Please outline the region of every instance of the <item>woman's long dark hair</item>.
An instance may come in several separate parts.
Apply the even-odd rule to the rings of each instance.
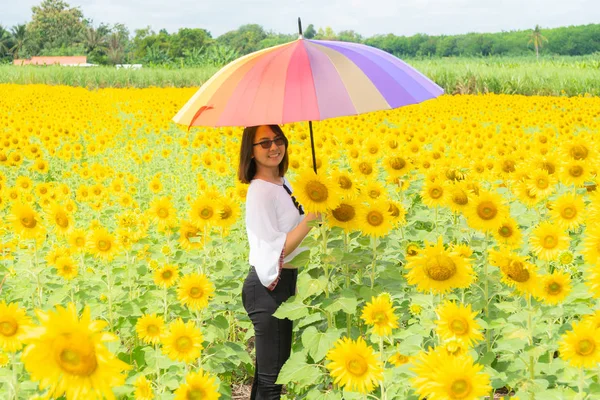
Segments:
[[[252,158],[253,150],[253,146],[256,132],[259,126],[251,126],[244,129],[241,142],[238,172],[238,179],[243,183],[250,183],[256,173],[256,161]],[[285,142],[285,151],[284,156],[279,166],[279,176],[282,178],[287,171],[289,163],[288,150],[288,140],[283,131],[279,125],[268,125],[276,135],[278,137],[283,137]]]

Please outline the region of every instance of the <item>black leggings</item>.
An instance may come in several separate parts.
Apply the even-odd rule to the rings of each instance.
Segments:
[[[279,319],[272,316],[280,304],[296,293],[297,269],[282,269],[280,280],[272,292],[261,284],[254,268],[252,267],[244,282],[242,293],[242,302],[254,326],[255,334],[255,347],[256,359],[254,380],[252,385],[251,400],[267,400],[280,399],[282,385],[274,384],[283,365],[290,356],[292,340],[292,321],[288,319]]]

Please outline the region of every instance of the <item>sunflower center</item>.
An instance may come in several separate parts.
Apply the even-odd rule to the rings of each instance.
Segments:
[[[542,246],[547,249],[551,249],[557,246],[558,244],[558,238],[554,235],[548,235],[544,237],[543,240]]]
[[[97,368],[98,364],[94,347],[89,338],[82,335],[65,334],[56,339],[55,346],[55,355],[56,361],[61,369],[66,372],[73,375],[85,377],[90,376]]]
[[[315,202],[320,203],[328,199],[328,190],[326,186],[320,182],[316,181],[310,181],[306,186],[306,193],[311,200]]]
[[[429,192],[430,197],[434,199],[439,199],[443,194],[443,189],[442,189],[438,187],[433,187]]]
[[[583,173],[583,168],[580,166],[573,166],[569,168],[569,174],[574,177],[578,177],[582,175]]]
[[[552,282],[546,286],[546,292],[551,295],[557,295],[561,293],[562,291],[562,286],[557,282]]]
[[[504,160],[502,166],[502,168],[503,172],[508,173],[514,172],[515,170],[515,162],[511,160]]]
[[[173,276],[173,272],[170,270],[165,270],[167,271],[163,271],[161,275],[163,279],[167,280],[171,278]]]
[[[361,162],[359,165],[359,168],[360,172],[366,175],[370,175],[372,173],[373,169],[370,163],[365,162]]]
[[[18,328],[18,325],[15,319],[10,317],[5,317],[0,323],[0,335],[7,337],[12,336],[15,334]]]
[[[102,239],[97,242],[97,246],[100,251],[106,251],[110,250],[111,246],[111,242],[107,240]]]
[[[75,243],[77,247],[83,247],[85,244],[85,238],[81,237],[77,237],[75,240]]]
[[[183,336],[176,339],[175,344],[177,351],[182,352],[187,352],[191,350],[193,346],[193,342],[190,337],[185,336]]]
[[[498,233],[501,237],[508,238],[512,236],[513,235],[513,231],[511,227],[509,226],[504,225],[499,228]]]
[[[469,329],[469,326],[466,320],[462,318],[455,318],[450,322],[449,327],[451,331],[455,334],[459,335],[463,335],[467,333]]]
[[[207,397],[204,390],[200,388],[191,388],[187,393],[186,399],[189,400],[201,400],[207,398]]]
[[[561,210],[561,216],[566,219],[572,219],[576,217],[577,213],[577,211],[575,207],[573,206],[567,206]]]
[[[375,324],[382,324],[387,322],[388,320],[386,313],[382,311],[378,311],[373,314],[373,319]]]
[[[352,186],[352,182],[349,178],[345,176],[341,176],[338,180],[339,186],[343,189],[350,189]]]
[[[452,200],[453,202],[458,205],[466,205],[468,202],[468,198],[465,192],[461,190],[457,190],[453,192]]]
[[[36,219],[32,217],[28,216],[25,216],[21,218],[21,222],[23,226],[29,229],[32,229],[36,227],[37,223]]]
[[[146,331],[147,329],[147,333],[151,335],[158,335],[160,332],[160,328],[156,325],[148,325]]]
[[[365,360],[361,357],[357,356],[356,358],[353,358],[347,362],[346,366],[348,371],[353,375],[356,376],[361,376],[365,374],[368,368],[368,366]]]
[[[403,158],[399,157],[393,157],[390,161],[390,165],[392,169],[396,170],[400,170],[404,168],[406,166],[406,162]]]
[[[212,208],[208,207],[204,207],[206,208],[201,209],[199,213],[200,218],[205,219],[209,219],[213,216],[213,212]]]
[[[158,217],[163,219],[168,217],[169,215],[169,213],[167,209],[162,207],[158,209],[157,213]]]
[[[576,353],[582,356],[587,356],[591,354],[595,351],[595,347],[596,347],[594,342],[588,339],[583,339],[578,342],[576,346]]]
[[[410,244],[407,248],[407,250],[406,251],[409,256],[416,256],[418,253],[418,246],[414,245],[415,244]]]
[[[400,210],[396,205],[392,204],[390,204],[388,211],[394,217],[398,217],[400,214]]]
[[[466,397],[470,394],[471,390],[471,385],[467,380],[463,379],[460,379],[453,381],[450,387],[450,391],[452,395],[452,398],[457,399],[461,399]]]
[[[530,276],[529,272],[525,269],[523,264],[519,261],[513,261],[508,265],[502,268],[508,277],[517,282],[521,283],[529,281]]]
[[[341,205],[336,208],[336,209],[332,211],[332,215],[333,215],[335,219],[341,222],[346,222],[350,221],[354,218],[356,213],[355,209],[351,205],[345,204],[341,204]]]
[[[232,215],[232,211],[231,207],[228,206],[224,206],[222,210],[220,215],[222,220],[224,220],[230,218]]]
[[[549,182],[547,179],[543,178],[538,178],[536,184],[537,188],[541,189],[545,189],[549,186]]]
[[[484,220],[490,220],[497,216],[498,210],[496,206],[493,202],[489,201],[482,201],[477,207],[477,213],[480,218]]]
[[[196,299],[202,297],[204,293],[204,291],[199,287],[191,287],[189,291],[189,296]]]
[[[427,260],[425,267],[425,271],[428,277],[436,281],[445,281],[449,279],[455,275],[457,270],[456,264],[454,262],[449,256],[442,254],[433,257]]]
[[[588,149],[583,145],[576,145],[572,147],[571,146],[570,153],[571,157],[572,157],[576,160],[582,160],[587,158],[588,154]]]
[[[372,226],[376,227],[382,224],[384,220],[384,218],[382,214],[378,211],[370,211],[367,215],[367,222]]]
[[[61,213],[57,215],[55,219],[57,225],[62,228],[67,228],[69,224],[69,222],[67,216],[63,213]]]
[[[378,198],[381,194],[381,192],[377,189],[371,189],[368,194],[370,198],[374,199]]]

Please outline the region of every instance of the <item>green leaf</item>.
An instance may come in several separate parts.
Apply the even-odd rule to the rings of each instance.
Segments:
[[[305,348],[308,349],[308,353],[315,362],[320,362],[325,356],[329,350],[340,336],[342,331],[340,330],[329,330],[325,332],[319,332],[315,327],[311,326],[302,333],[302,342]]]
[[[348,291],[344,291],[340,297],[331,299],[331,304],[326,306],[324,309],[330,312],[335,312],[341,310],[349,314],[355,314],[358,302],[356,296],[352,293]]]
[[[292,354],[283,366],[278,376],[276,383],[279,384],[286,384],[293,382],[300,386],[313,385],[318,382],[322,375],[319,369],[315,366],[306,363],[306,351],[296,353]]]
[[[302,303],[302,299],[296,296],[291,296],[286,302],[282,303],[273,315],[275,317],[281,319],[287,318],[291,320],[295,320],[304,317],[308,315],[308,306]]]

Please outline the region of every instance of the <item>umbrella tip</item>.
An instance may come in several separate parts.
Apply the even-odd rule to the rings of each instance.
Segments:
[[[303,35],[302,28],[301,19],[302,18],[298,17],[298,27],[299,35],[299,39],[303,39]]]

